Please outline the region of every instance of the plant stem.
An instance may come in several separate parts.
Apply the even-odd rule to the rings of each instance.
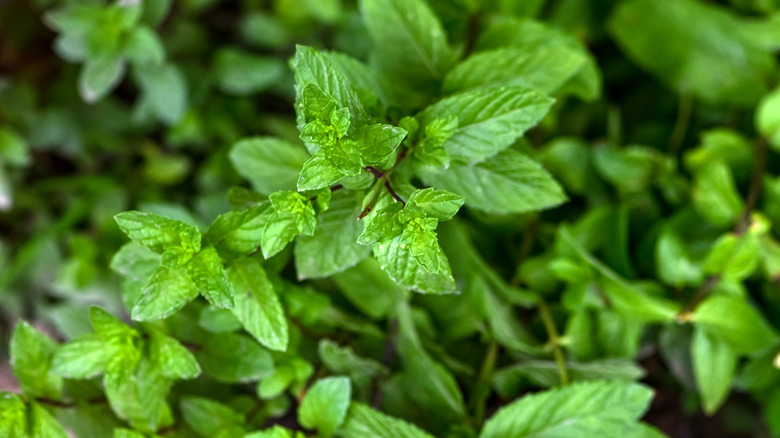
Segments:
[[[493,372],[498,356],[499,350],[499,346],[496,341],[492,341],[489,345],[485,355],[473,394],[472,403],[474,410],[473,424],[478,426],[482,424],[484,420],[487,400],[490,394],[490,389],[489,380]]]
[[[371,212],[379,197],[379,189],[383,186],[387,189],[390,194],[396,201],[400,202],[405,206],[406,204],[404,200],[395,192],[390,183],[389,178],[397,169],[401,163],[406,157],[409,149],[403,149],[399,154],[392,168],[384,172],[371,166],[364,167],[364,169],[372,173],[377,180],[373,188],[369,202],[365,206],[358,217],[358,221]]]
[[[538,303],[540,315],[544,324],[546,330],[551,344],[552,344],[554,357],[557,364],[558,370],[560,377],[561,385],[565,385],[569,383],[569,376],[561,346],[560,337],[558,334],[554,321],[548,307],[542,298],[540,296]]]
[[[676,156],[682,144],[691,118],[693,106],[693,98],[688,94],[682,94],[680,98],[677,117],[669,143],[669,151],[671,155]]]

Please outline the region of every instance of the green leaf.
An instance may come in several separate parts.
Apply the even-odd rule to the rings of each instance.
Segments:
[[[448,72],[444,80],[444,89],[446,93],[487,86],[521,86],[531,88],[546,94],[552,94],[565,84],[572,77],[581,70],[586,60],[585,56],[581,51],[570,47],[566,44],[548,44],[536,48],[522,47],[505,47],[478,53],[471,55]]]
[[[200,375],[201,370],[199,365],[194,356],[181,344],[175,339],[164,334],[157,330],[150,330],[151,341],[149,345],[149,354],[151,359],[159,369],[163,376],[172,379],[192,379]]]
[[[699,214],[714,224],[723,226],[735,223],[744,208],[743,202],[736,188],[731,171],[723,161],[718,161],[703,166],[694,170],[694,184],[692,195],[694,206]]]
[[[401,245],[406,247],[417,263],[429,272],[438,272],[444,269],[441,265],[442,260],[439,256],[442,251],[438,244],[437,236],[435,230],[438,224],[438,220],[431,218],[416,218],[405,224],[401,239]]]
[[[13,369],[13,373],[25,395],[32,398],[41,397],[47,397],[55,400],[60,398],[62,390],[62,379],[51,371],[53,355],[57,347],[57,343],[25,321],[20,320],[16,325],[11,336],[9,349],[10,357],[10,363]]]
[[[261,245],[263,256],[267,259],[278,253],[299,234],[313,235],[316,225],[316,215],[311,201],[299,193],[290,191],[273,193],[270,198],[273,208],[266,211],[263,215],[267,215]]]
[[[31,438],[68,438],[69,436],[64,427],[58,423],[54,416],[39,404],[31,401],[30,406],[30,410],[28,414],[32,419],[32,431]]]
[[[300,432],[294,432],[284,428],[278,425],[276,425],[271,428],[260,431],[257,431],[246,435],[242,438],[304,438],[304,435]]]
[[[223,437],[241,437],[246,433],[243,416],[239,414],[229,407],[207,398],[191,396],[186,396],[182,398],[180,403],[182,414],[186,423],[200,436],[204,438]]]
[[[95,376],[103,372],[108,365],[116,351],[103,340],[95,334],[87,334],[79,337],[61,346],[56,350],[52,360],[52,371],[57,374],[63,377],[75,379],[87,379]]]
[[[187,84],[183,75],[177,67],[171,64],[161,64],[159,65],[148,65],[141,69],[135,69],[137,80],[144,93],[144,97],[149,106],[163,123],[172,125],[180,121],[187,109],[188,101]]]
[[[717,294],[707,298],[696,308],[690,317],[691,320],[716,338],[725,342],[737,353],[749,354],[773,344],[776,339],[776,334],[764,319],[744,298]]]
[[[423,127],[439,118],[458,117],[458,130],[443,144],[451,159],[470,164],[478,163],[506,149],[529,129],[536,125],[549,110],[554,100],[539,92],[528,88],[513,86],[509,87],[487,87],[464,92],[442,99],[424,110],[418,117]]]
[[[137,331],[103,309],[98,307],[91,307],[89,317],[91,324],[96,334],[102,339],[108,342],[115,341],[133,340],[131,339],[138,337]]]
[[[345,424],[339,432],[345,438],[433,438],[432,436],[413,425],[402,420],[384,414],[375,410],[368,406],[361,403],[353,402],[350,407]]]
[[[322,155],[316,154],[304,163],[297,184],[298,191],[315,190],[326,187],[330,187],[344,177],[345,173],[336,168]]]
[[[743,22],[722,8],[713,5],[691,0],[633,0],[622,3],[616,8],[608,25],[610,31],[626,54],[642,68],[674,87],[681,95],[691,94],[707,102],[751,106],[767,91],[767,80],[775,65],[771,53],[746,38],[742,31]],[[657,44],[660,40],[676,42],[673,48]]]
[[[358,128],[352,136],[359,146],[361,157],[364,164],[369,165],[374,165],[379,164],[389,155],[397,149],[408,133],[404,129],[391,125],[378,123]]]
[[[143,434],[127,429],[122,428],[118,428],[114,430],[113,438],[145,438]]]
[[[212,333],[223,333],[236,331],[244,327],[235,315],[232,310],[217,308],[212,306],[208,306],[201,311],[199,319],[199,326]]]
[[[94,103],[102,99],[115,88],[118,86],[125,74],[126,66],[124,59],[118,56],[102,56],[97,58],[87,60],[82,69],[79,78],[79,91],[84,101],[88,103]]]
[[[342,190],[333,193],[328,210],[318,216],[318,223],[314,235],[298,237],[295,248],[295,263],[299,279],[326,277],[350,268],[369,255],[369,249],[357,242],[362,230],[361,224],[357,219],[361,211],[360,196],[362,192],[354,192]]]
[[[575,383],[565,387],[525,396],[502,408],[485,423],[479,438],[561,437],[566,436],[592,436],[620,438],[645,411],[652,397],[652,391],[643,385],[619,381],[592,381],[594,382]]]
[[[521,363],[497,370],[493,376],[494,381],[502,396],[508,397],[516,394],[521,391],[526,379],[536,385],[547,387],[552,387],[560,385],[560,375],[558,369],[558,364],[554,361],[528,360]],[[567,362],[566,367],[573,382],[597,380],[639,380],[645,376],[645,371],[631,360],[616,358],[610,358],[584,362]]]
[[[373,245],[374,255],[382,267],[396,283],[417,292],[431,294],[447,294],[456,292],[456,285],[451,273],[448,260],[446,256],[437,243],[434,252],[434,264],[438,269],[431,272],[421,265],[402,241],[402,235],[391,240]]]
[[[318,350],[319,357],[331,373],[338,375],[348,375],[353,383],[357,390],[358,397],[367,399],[370,394],[374,378],[379,375],[384,376],[389,374],[388,368],[376,361],[358,356],[349,346],[341,347],[334,342],[327,339],[319,341]]]
[[[241,140],[233,145],[230,152],[230,159],[238,173],[251,182],[255,190],[265,195],[269,195],[280,190],[292,190],[296,188],[296,183],[302,168],[309,157],[305,150],[298,146],[287,142],[283,140],[270,137],[254,137]]]
[[[457,212],[464,203],[464,197],[442,190],[436,190],[432,188],[427,188],[418,190],[412,193],[407,202],[407,209],[410,206],[420,208],[429,217],[442,221],[451,219]]]
[[[394,311],[398,303],[402,301],[406,295],[406,291],[391,279],[381,267],[375,258],[369,258],[363,260],[354,267],[333,276],[333,279],[350,302],[364,313],[374,319],[380,319]]]
[[[383,241],[387,241],[403,234],[403,224],[400,222],[398,213],[403,209],[402,203],[394,201],[383,207],[379,202],[374,208],[375,212],[371,214],[363,220],[367,222],[362,232],[358,238],[357,242],[364,245],[368,245]]]
[[[297,45],[295,57],[292,64],[295,75],[295,80],[300,94],[307,84],[315,84],[323,91],[332,97],[337,103],[338,108],[348,108],[352,116],[356,118],[359,124],[363,124],[369,118],[351,85],[344,75],[328,60],[313,48],[305,46]]]
[[[696,384],[701,395],[704,411],[708,415],[714,414],[725,401],[729,393],[735,375],[738,359],[735,351],[725,342],[714,336],[701,327],[696,327],[691,344],[691,353]]]
[[[455,165],[446,171],[435,175],[423,175],[426,184],[463,196],[467,206],[488,212],[501,214],[526,212],[554,207],[566,201],[567,197],[560,186],[538,163],[521,153],[510,149],[482,163],[471,165]]]
[[[138,321],[152,321],[169,317],[198,296],[198,288],[189,275],[186,266],[178,266],[174,267],[160,266],[153,275],[149,283],[144,289],[141,296],[136,302],[132,310],[132,319]]]
[[[270,202],[264,202],[239,211],[232,211],[218,216],[210,226],[206,234],[207,239],[217,250],[223,258],[237,258],[255,252],[262,242],[262,238],[268,216],[264,214],[270,206]]]
[[[217,52],[214,67],[218,85],[222,91],[235,95],[252,95],[271,88],[285,78],[287,71],[285,65],[280,59],[255,55],[236,48],[229,47],[221,49]]]
[[[124,233],[136,243],[149,248],[158,253],[162,253],[170,247],[180,247],[193,252],[199,251],[201,244],[201,235],[197,228],[180,221],[154,214],[135,211],[121,213],[115,216],[115,220]]]
[[[288,343],[288,328],[283,309],[274,290],[273,286],[263,269],[257,261],[252,259],[245,259],[234,262],[228,269],[228,275],[235,288],[235,306],[232,311],[247,331],[261,343],[272,350],[285,351]]]
[[[228,383],[251,382],[271,374],[273,370],[273,360],[269,352],[260,346],[255,340],[242,335],[231,333],[209,335],[203,344],[201,349],[195,355],[205,374],[218,381]]]
[[[163,377],[159,369],[146,357],[142,357],[137,368],[124,366],[112,372],[107,372],[104,379],[105,390],[110,406],[119,418],[127,421],[136,429],[151,431],[171,422],[169,408],[166,402],[166,396],[171,386],[171,381]]]
[[[753,232],[748,232],[743,235],[738,235],[731,233],[725,234],[715,241],[704,263],[704,272],[710,275],[718,275],[724,281],[740,282],[751,275],[758,267],[761,260],[761,250],[758,238]]]
[[[127,308],[131,308],[141,295],[144,289],[151,279],[154,273],[161,263],[161,259],[160,255],[145,247],[132,242],[124,245],[114,256],[111,261],[110,268],[122,276],[122,285],[123,299]]]
[[[756,129],[763,137],[767,139],[772,148],[776,150],[780,150],[780,88],[776,88],[768,94],[763,97],[760,102],[755,114],[755,125]]]
[[[218,307],[229,309],[233,307],[233,299],[234,291],[224,269],[218,253],[213,247],[206,247],[194,256],[187,264],[187,270],[190,277],[200,293],[212,304]]]
[[[26,429],[26,408],[23,400],[19,395],[9,392],[4,391],[0,393],[0,436],[11,438],[29,438]]]
[[[21,167],[26,166],[30,163],[30,156],[29,147],[26,140],[14,130],[9,127],[0,127],[0,161],[11,166]]]
[[[158,65],[163,63],[165,59],[165,51],[162,43],[155,32],[147,26],[140,26],[131,30],[125,42],[124,53],[132,63],[139,68],[143,68],[147,65]]]
[[[656,268],[659,278],[665,283],[676,286],[687,285],[696,285],[701,284],[703,277],[703,272],[700,265],[696,264],[691,258],[685,244],[676,232],[671,227],[666,226],[662,231],[656,244],[655,252]]]
[[[434,13],[423,0],[361,0],[360,6],[365,24],[374,42],[373,53],[377,62],[391,75],[413,83],[430,83],[432,79],[441,79],[454,60],[456,53],[448,44],[446,32]]]
[[[298,419],[302,426],[311,429],[317,429],[320,435],[326,438],[332,436],[344,421],[349,407],[351,395],[351,387],[349,379],[345,377],[330,377],[317,381],[307,392],[298,411]]]

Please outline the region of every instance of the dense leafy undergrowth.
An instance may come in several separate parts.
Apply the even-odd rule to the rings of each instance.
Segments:
[[[780,3],[772,0],[242,0],[137,0],[101,1],[8,0],[0,3],[0,352],[15,380],[0,397],[0,437],[244,437],[449,438],[590,437],[780,437],[780,234],[771,224],[780,222],[780,94],[776,53],[780,46]]]

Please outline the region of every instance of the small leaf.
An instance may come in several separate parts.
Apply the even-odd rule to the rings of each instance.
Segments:
[[[54,416],[50,413],[38,403],[32,402],[30,404],[30,410],[28,415],[32,418],[32,431],[31,438],[68,438],[69,436],[64,427],[58,423]]]
[[[230,94],[237,95],[252,95],[267,90],[280,82],[287,75],[287,70],[284,64],[280,59],[255,55],[236,48],[229,47],[221,49],[217,52],[214,67],[215,72],[220,89]]]
[[[693,361],[693,367],[697,385],[702,398],[704,412],[709,415],[713,415],[725,401],[729,393],[735,375],[738,359],[733,349],[725,342],[707,332],[707,330],[696,326],[691,345],[691,354]]]
[[[126,66],[123,58],[116,56],[103,56],[93,59],[89,59],[85,64],[81,71],[79,79],[79,92],[86,103],[94,103],[102,99],[116,87],[121,81],[125,74]]]
[[[146,26],[140,26],[131,30],[125,43],[124,53],[129,59],[133,63],[140,68],[150,64],[154,65],[163,64],[165,57],[165,51],[162,43],[157,35],[153,30]]]
[[[103,372],[108,365],[116,351],[103,340],[94,334],[87,334],[79,337],[59,347],[54,354],[52,361],[52,371],[57,374],[63,377],[77,379],[87,379],[95,376]]]
[[[11,438],[27,438],[28,436],[26,429],[26,408],[23,400],[19,395],[9,392],[4,391],[0,393],[0,436]]]
[[[190,278],[185,266],[174,267],[160,266],[155,272],[149,283],[144,289],[140,297],[132,309],[132,319],[138,321],[152,321],[165,318],[173,314],[198,296],[198,288]]]
[[[242,210],[228,212],[217,217],[209,228],[206,234],[208,241],[213,244],[223,258],[235,258],[244,256],[255,252],[262,242],[262,238],[268,216],[264,214],[271,205],[267,201]]]
[[[147,247],[158,253],[160,253],[172,246],[180,247],[194,252],[200,250],[201,236],[197,228],[180,221],[154,214],[134,211],[120,213],[115,216],[115,220],[124,233],[128,235],[134,242]]]
[[[217,251],[212,247],[206,247],[194,256],[187,264],[187,270],[190,277],[200,293],[212,304],[218,307],[229,309],[233,307],[233,288],[227,276]]]
[[[298,418],[302,426],[311,429],[317,429],[322,437],[331,437],[344,421],[350,401],[351,393],[351,387],[349,379],[345,377],[330,377],[317,381],[307,392],[298,411]]]
[[[180,403],[182,414],[186,423],[202,438],[243,436],[246,432],[244,428],[244,417],[227,406],[203,397],[187,396],[182,398]]]
[[[9,347],[10,361],[15,376],[23,392],[29,397],[47,397],[53,399],[59,399],[62,391],[62,379],[51,371],[53,355],[57,347],[56,343],[47,336],[37,330],[26,321],[20,320],[14,328]]]
[[[325,157],[320,154],[316,154],[304,163],[297,184],[297,189],[301,191],[311,190],[315,190],[326,187],[329,187],[336,183],[344,177],[345,173],[334,167]]]
[[[229,383],[252,382],[271,374],[273,370],[273,360],[269,352],[262,347],[254,340],[246,336],[233,333],[211,334],[203,344],[201,349],[195,355],[205,374],[221,382]]]
[[[364,404],[353,402],[350,407],[346,421],[339,433],[345,438],[362,438],[366,437],[381,438],[432,438],[434,437],[415,426],[400,419],[389,416],[375,410]]]
[[[424,211],[428,217],[434,218],[442,221],[451,219],[457,212],[464,203],[464,197],[442,190],[436,190],[432,188],[427,188],[413,192],[407,203]]]
[[[772,148],[776,150],[780,150],[780,87],[776,89],[764,96],[760,102],[755,115],[755,125],[757,130],[763,137],[767,139]]]
[[[273,284],[269,280],[264,270],[256,260],[244,259],[235,262],[228,268],[228,275],[235,288],[235,306],[232,310],[245,329],[264,345],[272,350],[285,351],[288,343],[288,328],[283,309],[274,290]]]
[[[726,342],[735,352],[749,354],[773,344],[776,339],[776,334],[760,314],[743,298],[724,295],[711,295],[696,308],[691,316],[691,320],[716,338]]]
[[[385,158],[397,149],[407,134],[404,129],[390,125],[382,124],[373,124],[358,128],[352,137],[358,144],[363,162],[368,165],[373,165],[381,163]]]
[[[299,175],[304,164],[309,157],[303,148],[279,139],[268,137],[252,137],[240,141],[234,144],[230,152],[230,159],[239,174],[250,181],[255,189],[265,196],[280,190],[291,190],[295,189]]]
[[[149,347],[150,357],[156,364],[163,376],[172,379],[192,379],[200,375],[201,370],[199,365],[194,356],[181,344],[177,340],[162,333],[157,330],[150,330],[151,340]]]
[[[435,265],[439,268],[435,271],[428,271],[420,264],[401,241],[403,237],[399,236],[387,242],[373,244],[373,250],[376,258],[390,277],[400,285],[420,293],[439,294],[456,293],[456,285],[451,273],[447,257],[437,245]]]
[[[134,69],[139,83],[144,92],[144,98],[160,120],[166,124],[172,125],[180,121],[187,109],[188,93],[185,78],[178,68],[172,64],[162,64],[158,65],[148,65],[141,69]]]

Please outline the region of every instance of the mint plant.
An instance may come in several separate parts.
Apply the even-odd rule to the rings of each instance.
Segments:
[[[778,341],[780,250],[780,184],[777,179],[780,130],[776,23],[780,7],[769,1],[632,0],[530,1],[363,0],[175,1],[44,1],[0,3],[0,301],[0,350],[16,383],[0,387],[0,437],[390,438],[665,437],[693,429],[713,437],[780,436],[780,347]]]

